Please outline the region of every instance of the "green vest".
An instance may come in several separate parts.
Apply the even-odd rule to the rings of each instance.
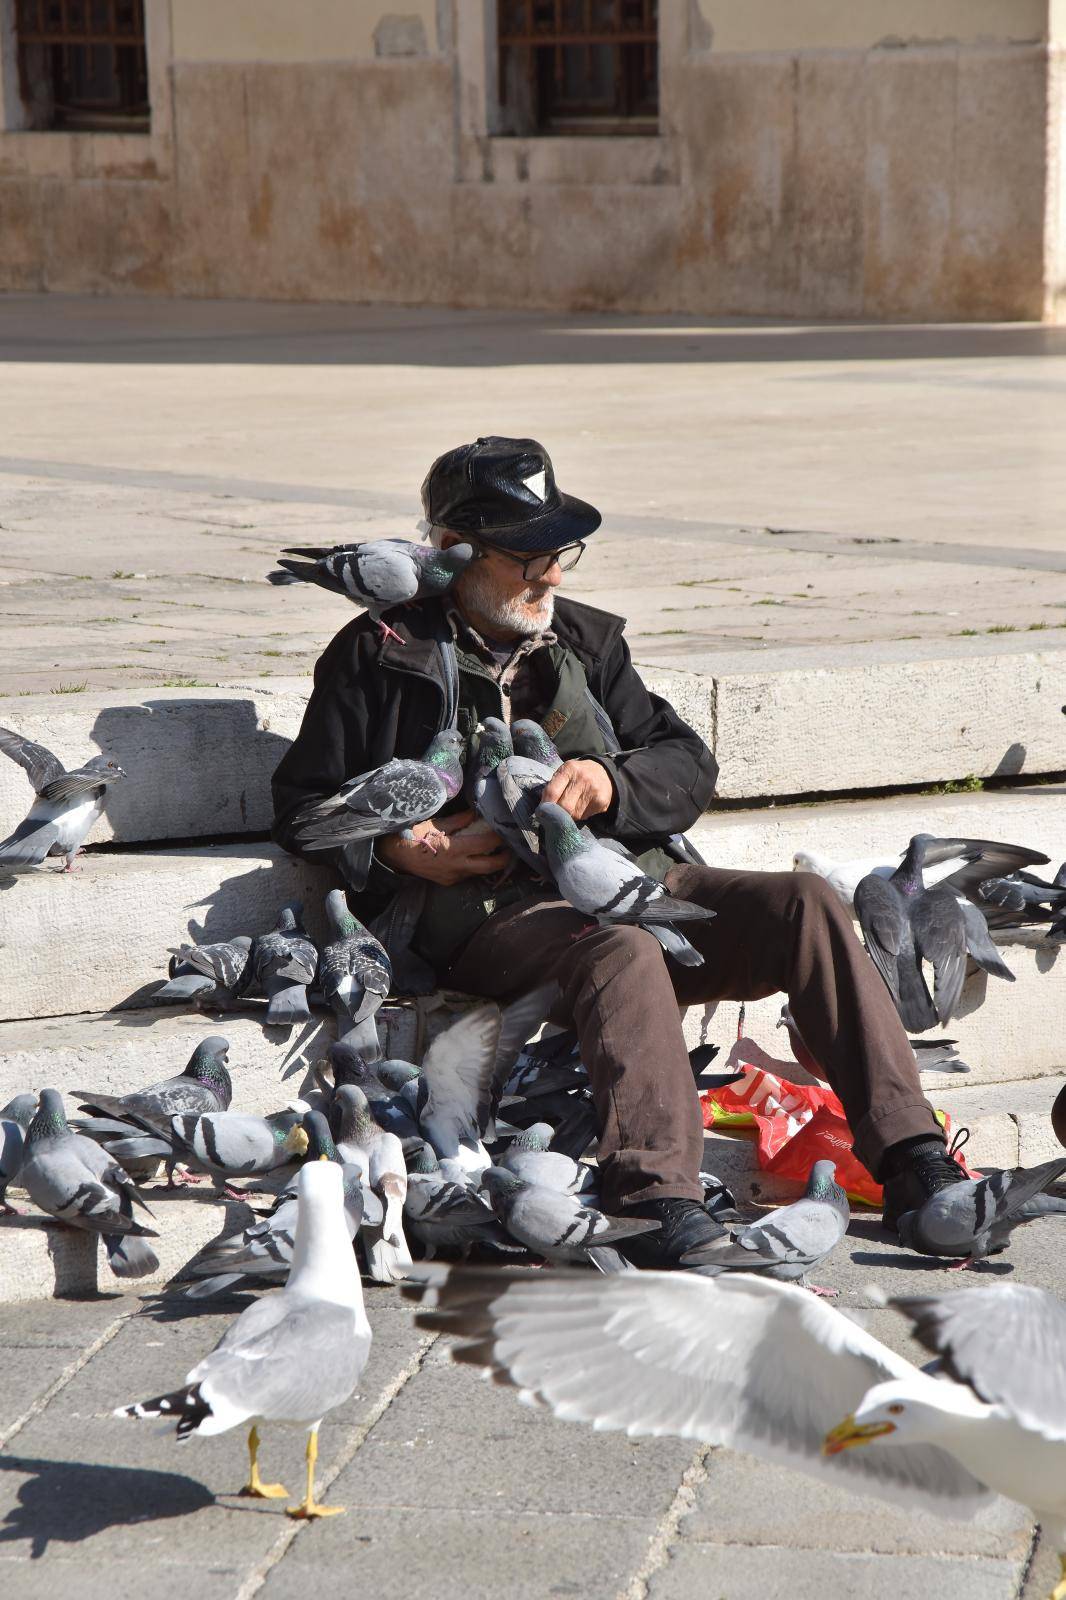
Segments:
[[[539,892],[539,882],[524,864],[519,863],[503,883],[478,877],[453,886],[429,885],[425,905],[412,944],[417,954],[439,970],[446,967],[486,918]],[[540,720],[563,760],[607,754],[609,750],[592,708],[584,668],[575,654],[558,644],[546,645],[557,682],[548,708]],[[456,647],[459,675],[458,728],[469,741],[479,722],[490,716],[507,720],[500,685],[477,658]],[[674,860],[665,850],[651,849],[638,858],[644,870],[660,880]],[[462,810],[468,803],[462,794],[444,810]]]

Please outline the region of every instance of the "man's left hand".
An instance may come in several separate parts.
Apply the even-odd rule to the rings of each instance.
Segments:
[[[614,785],[605,767],[595,760],[567,760],[556,772],[543,790],[542,801],[557,803],[579,823],[607,811],[614,800]]]

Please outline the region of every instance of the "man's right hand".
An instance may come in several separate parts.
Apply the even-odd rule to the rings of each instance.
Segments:
[[[444,886],[450,886],[472,877],[493,875],[505,870],[514,860],[513,854],[494,831],[480,828],[467,834],[462,833],[477,819],[474,810],[465,810],[441,819],[417,824],[410,829],[414,839],[404,839],[397,835],[387,835],[377,841],[376,854],[392,870],[416,876]],[[436,849],[434,853],[418,841],[428,835]]]

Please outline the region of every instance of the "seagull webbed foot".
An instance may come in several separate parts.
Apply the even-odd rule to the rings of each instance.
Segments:
[[[248,1447],[250,1465],[249,1480],[238,1493],[243,1497],[248,1497],[268,1499],[281,1498],[288,1498],[289,1492],[285,1486],[279,1483],[264,1483],[260,1476],[257,1463],[258,1450],[260,1441],[257,1428],[254,1426],[249,1430]]]

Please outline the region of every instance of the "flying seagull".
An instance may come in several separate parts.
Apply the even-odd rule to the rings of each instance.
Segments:
[[[0,728],[0,750],[21,766],[27,774],[36,797],[25,819],[8,838],[0,842],[0,866],[15,867],[41,864],[49,855],[66,857],[63,871],[72,871],[73,862],[103,810],[109,786],[125,774],[118,764],[102,754],[91,758],[83,767],[68,771],[50,750],[6,728]]]
[[[184,1386],[168,1394],[118,1408],[113,1414],[124,1417],[162,1417],[177,1421],[177,1439],[220,1433],[249,1423],[250,1477],[241,1493],[259,1498],[285,1498],[289,1492],[280,1484],[263,1482],[258,1472],[259,1423],[283,1422],[308,1429],[306,1494],[300,1505],[288,1508],[288,1515],[303,1519],[339,1514],[343,1508],[322,1506],[313,1498],[318,1429],[323,1417],[353,1394],[370,1352],[371,1333],[345,1214],[342,1172],[337,1164],[321,1159],[302,1167],[297,1183],[298,1205],[292,1265],[285,1287],[256,1301],[227,1329],[216,1348],[191,1370]]]

